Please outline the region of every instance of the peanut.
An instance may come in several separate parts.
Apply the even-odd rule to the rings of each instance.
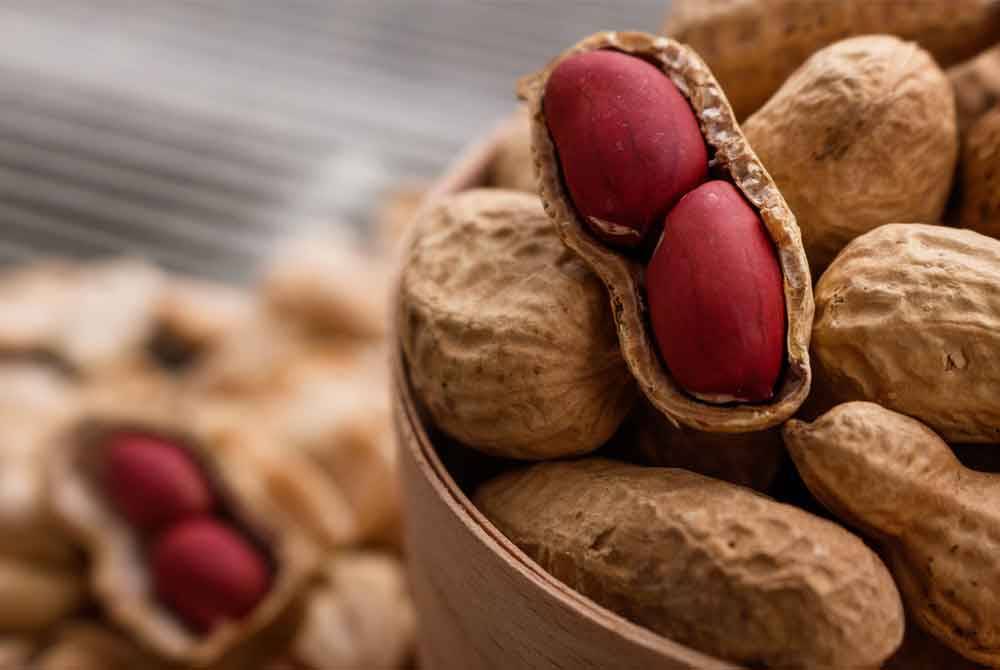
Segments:
[[[738,118],[742,119],[757,110],[782,84],[794,70],[815,52],[839,39],[866,34],[887,33],[918,42],[944,66],[964,61],[1000,40],[1000,11],[992,0],[953,0],[946,2],[919,0],[894,0],[890,2],[872,2],[868,0],[841,0],[837,2],[804,2],[800,0],[673,0],[671,14],[664,29],[667,34],[697,50],[713,70],[726,91]]]
[[[157,538],[151,551],[151,567],[154,586],[158,595],[186,623],[199,631],[208,632],[226,620],[241,618],[248,614],[266,594],[271,578],[267,560],[259,551],[233,529],[222,523],[208,518],[194,518],[177,523]]]
[[[542,71],[521,81],[520,94],[529,101],[532,118],[532,141],[542,201],[563,242],[592,268],[609,289],[622,355],[650,403],[675,424],[710,432],[744,432],[761,430],[778,425],[794,413],[808,393],[811,377],[808,361],[808,345],[813,310],[809,270],[794,217],[737,124],[720,86],[695,53],[675,41],[640,33],[596,33],[573,46]],[[642,299],[648,291],[653,322],[674,318],[666,312],[675,307],[656,297],[662,286],[643,286],[646,275],[644,248],[627,253],[604,244],[593,235],[573,186],[587,187],[589,181],[576,183],[571,170],[602,170],[586,152],[597,146],[615,155],[604,162],[617,170],[615,178],[600,186],[642,201],[644,206],[657,213],[664,203],[642,188],[649,150],[646,144],[622,136],[620,145],[605,140],[626,129],[639,139],[658,134],[664,143],[661,153],[689,157],[696,142],[668,129],[666,121],[652,115],[655,99],[638,111],[616,109],[614,96],[637,104],[667,85],[686,104],[673,117],[695,114],[701,141],[712,155],[713,177],[730,183],[763,224],[764,239],[750,242],[754,257],[739,273],[742,278],[753,277],[755,286],[766,291],[767,321],[762,327],[743,318],[755,314],[755,304],[743,302],[732,307],[748,336],[738,364],[751,374],[729,370],[724,385],[711,378],[716,359],[673,360],[674,367],[689,366],[700,385],[710,380],[709,393],[687,388],[660,358],[679,345],[675,335],[692,336],[696,330],[659,335],[666,351],[659,351]],[[612,78],[604,90],[584,77],[585,86],[564,85],[580,81],[578,64],[591,62],[600,58],[602,76]],[[600,90],[608,112],[599,125],[589,126],[585,98]],[[580,123],[567,138],[560,138],[561,125],[577,117],[562,116],[570,105],[583,110]],[[695,274],[702,282],[720,264],[702,249],[697,260],[707,265]],[[774,372],[773,350],[780,343],[780,379],[768,379]],[[697,306],[671,276],[673,287],[687,302],[681,312]],[[627,189],[615,180],[627,170],[634,176]],[[773,265],[776,252],[780,280],[762,266]],[[660,246],[660,253],[670,256],[669,234]],[[684,195],[683,189],[670,188],[670,198]],[[724,400],[759,399],[754,405]],[[711,330],[714,324],[697,322],[697,328]],[[738,288],[726,286],[727,291],[745,298]],[[773,309],[783,301],[783,315],[777,316]],[[711,304],[720,306],[730,296],[722,296]],[[647,171],[657,176],[660,168]]]
[[[681,470],[637,467],[596,458],[572,462],[546,463],[504,474],[480,487],[474,498],[481,511],[509,538],[553,576],[601,604],[669,638],[733,661],[786,668],[843,667],[873,667],[890,656],[903,638],[903,611],[896,588],[878,557],[857,538],[836,525],[743,488]]]
[[[969,128],[1000,101],[1000,47],[994,47],[969,62],[950,68],[947,72],[955,96],[957,124],[960,134],[964,137]]]
[[[783,430],[786,445],[809,489],[836,515],[877,541],[915,623],[968,659],[996,667],[1000,664],[1000,573],[996,528],[1000,528],[1000,478],[963,468],[945,442],[918,421],[865,401],[841,404],[811,424],[791,420]]]
[[[961,175],[960,204],[958,214],[961,226],[995,238],[1000,238],[1000,197],[998,193],[1000,175],[997,171],[997,160],[1000,155],[1000,108],[996,108],[976,121],[965,138]]]
[[[118,509],[134,527],[146,531],[154,531],[185,518],[209,513],[213,505],[213,497],[206,479],[190,456],[179,446],[159,437],[137,433],[124,432],[110,437],[106,444],[106,485],[108,494]]]
[[[664,216],[681,197],[707,177],[707,152],[697,121],[689,105],[670,79],[652,64],[634,56],[608,50],[595,50],[566,57],[551,71],[546,84],[543,103],[545,119],[559,155],[560,168],[575,206],[594,234],[607,243],[625,247],[640,246],[649,234],[655,235]]]
[[[781,271],[774,248],[757,214],[730,183],[711,180],[684,196],[667,217],[663,235],[647,269],[646,288],[652,326],[661,355],[678,384],[697,397],[715,402],[764,401],[772,398],[784,360],[785,310]]]
[[[933,223],[940,220],[948,198],[958,153],[954,101],[949,81],[929,54],[915,45],[889,36],[867,36],[840,41],[812,55],[759,110],[743,124],[745,134],[795,213],[814,278],[818,277],[849,240],[882,224],[913,221]]]
[[[505,457],[540,459],[588,452],[604,444],[632,408],[636,388],[620,354],[605,289],[583,263],[560,243],[536,196],[501,190],[474,190],[441,199],[416,222],[417,234],[403,261],[398,321],[401,341],[413,386],[439,428],[470,447]]]
[[[1000,341],[1000,242],[974,232],[919,224],[893,224],[878,228],[847,245],[816,286],[817,313],[813,335],[817,382],[834,401],[869,400],[921,420],[951,442],[997,442],[1000,435],[1000,408],[996,400],[1000,382],[1000,359],[996,356]]]
[[[529,119],[526,108],[521,106],[512,116],[505,125],[489,170],[488,182],[491,187],[537,193],[537,187],[534,167],[531,152],[531,136]]]

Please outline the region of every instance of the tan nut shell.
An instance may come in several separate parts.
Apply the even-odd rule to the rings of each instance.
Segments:
[[[764,106],[744,123],[745,133],[795,213],[812,271],[817,278],[849,240],[882,224],[913,221],[935,223],[941,219],[949,195],[958,152],[953,95],[948,80],[929,54],[913,44],[888,36],[869,36],[840,41],[816,53],[802,65]]]
[[[117,406],[89,408],[61,435],[50,459],[48,471],[49,496],[56,515],[78,538],[91,556],[91,589],[108,617],[142,644],[168,660],[190,667],[204,667],[266,636],[298,600],[315,567],[316,555],[311,545],[274,509],[273,504],[254,487],[256,476],[228,463],[224,468],[218,454],[226,450],[206,442],[218,441],[254,440],[253,433],[232,434],[214,430],[200,432],[197,423],[188,429],[175,407],[165,406],[147,410],[124,410]],[[100,441],[110,430],[137,429],[169,436],[186,445],[201,463],[224,507],[270,553],[275,572],[269,593],[244,620],[224,623],[203,637],[190,631],[153,597],[140,537],[115,513],[99,488],[96,470]],[[249,457],[243,463],[244,469],[253,467]]]
[[[826,387],[834,401],[869,400],[921,420],[951,442],[1000,442],[1000,356],[1000,242],[974,232],[919,224],[893,224],[878,228],[847,245],[816,286],[817,316],[812,340],[817,383]]]
[[[503,457],[539,459],[589,452],[601,446],[615,431],[633,404],[636,388],[620,354],[604,287],[580,260],[562,245],[536,196],[505,190],[473,190],[441,199],[423,213],[401,272],[398,322],[400,338],[414,388],[439,428],[468,446]]]
[[[947,72],[955,97],[957,122],[960,134],[964,135],[973,124],[1000,101],[1000,47],[994,47],[969,62],[950,68]]]
[[[521,106],[511,117],[503,128],[490,169],[489,182],[492,187],[537,193],[537,183],[531,149],[531,128],[527,109]]]
[[[962,467],[945,442],[918,421],[868,402],[851,402],[837,407],[811,424],[791,420],[784,429],[785,442],[803,478],[813,494],[837,516],[877,539],[913,619],[923,628],[967,658],[996,667],[1000,666],[1000,568],[996,558],[1000,548],[1000,478]]]
[[[961,175],[959,222],[961,226],[995,238],[1000,238],[1000,171],[997,166],[1000,155],[1000,106],[981,118],[972,126],[964,142]]]
[[[867,34],[888,33],[918,42],[944,66],[964,61],[1000,40],[1000,7],[995,0],[894,0],[888,1],[854,0],[820,1],[788,0],[674,0],[665,29],[666,34],[696,49],[712,69],[725,89],[738,118],[742,119],[758,109],[781,85],[794,70],[816,51],[840,39]]]
[[[476,504],[503,533],[554,576],[595,601],[671,639],[732,661],[784,668],[871,668],[890,656],[903,638],[903,611],[896,588],[881,561],[862,541],[838,526],[740,487],[682,470],[633,466],[595,458],[573,462],[547,463],[508,473],[482,486],[475,496]]]
[[[64,566],[29,560],[25,558],[0,554],[0,631],[7,633],[29,633],[42,631],[78,609],[85,600],[86,586],[80,570],[72,566]]]
[[[75,621],[62,626],[49,646],[43,650],[31,666],[32,670],[167,670],[167,666],[142,651],[130,640],[103,624],[89,621]]]
[[[522,82],[521,95],[528,97],[532,118],[532,138],[541,198],[564,243],[592,268],[609,289],[622,355],[649,401],[674,423],[709,432],[746,432],[776,426],[791,416],[807,396],[811,378],[808,347],[814,313],[809,270],[795,218],[739,128],[723,92],[707,67],[693,51],[674,41],[640,33],[595,33],[569,49],[541,72]],[[716,168],[730,178],[758,211],[777,249],[783,273],[787,321],[786,370],[774,400],[767,404],[716,406],[694,400],[677,385],[659,358],[645,318],[642,264],[599,243],[587,230],[576,213],[561,178],[555,148],[549,136],[542,108],[543,93],[549,74],[560,61],[573,54],[610,48],[651,60],[669,76],[692,105],[710,149],[714,151]]]

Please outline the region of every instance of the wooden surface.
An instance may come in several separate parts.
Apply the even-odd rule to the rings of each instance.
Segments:
[[[565,0],[561,2],[425,0],[0,0],[0,251],[0,263],[52,252],[91,256],[125,251],[149,256],[174,270],[244,280],[278,237],[331,225],[363,230],[378,196],[402,178],[434,178],[468,140],[481,136],[514,105],[513,82],[589,32],[609,28],[657,30],[668,0]]]

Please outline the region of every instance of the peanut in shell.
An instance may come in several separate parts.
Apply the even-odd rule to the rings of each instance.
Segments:
[[[997,168],[997,162],[1000,155],[1000,108],[995,108],[978,120],[971,128],[964,139],[960,187],[960,202],[958,212],[959,225],[994,238],[1000,238],[1000,172]]]

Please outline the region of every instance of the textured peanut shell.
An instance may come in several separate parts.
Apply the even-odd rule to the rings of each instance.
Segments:
[[[492,187],[535,193],[538,191],[531,149],[531,128],[527,109],[522,105],[511,117],[504,126],[490,167],[489,182]]]
[[[921,420],[950,442],[1000,442],[1000,356],[1000,242],[971,231],[918,224],[893,224],[878,228],[847,245],[816,286],[817,314],[812,341],[817,385],[823,385],[834,401],[868,400]]]
[[[977,121],[971,128],[964,141],[961,174],[959,221],[961,226],[995,238],[1000,238],[1000,171],[997,166],[1000,158],[1000,108],[996,108]]]
[[[915,623],[961,654],[974,661],[1000,668],[1000,563],[996,562],[1000,524],[1000,480],[997,476],[969,470],[960,465],[946,443],[920,422],[872,403],[854,402],[838,406],[811,424],[791,420],[784,429],[784,440],[806,484],[816,497],[837,516],[877,540]]]
[[[890,656],[903,638],[903,611],[896,588],[880,559],[857,538],[840,527],[741,487],[680,470],[634,466],[598,459],[541,464],[502,475],[481,487],[474,497],[479,508],[509,538],[553,576],[601,604],[661,634],[702,651],[738,662],[784,668],[871,668]]]
[[[1000,7],[995,0],[893,0],[889,1],[847,0],[812,2],[800,0],[674,0],[664,31],[670,36],[696,50],[712,69],[725,89],[738,118],[742,119],[757,110],[782,84],[795,69],[816,51],[840,39],[867,34],[893,34],[919,43],[944,66],[962,62],[1000,40]]]
[[[947,74],[951,83],[955,98],[957,123],[960,134],[964,137],[969,128],[1000,101],[1000,48],[994,47],[968,62],[948,69]]]
[[[535,195],[498,190],[472,190],[443,198],[424,211],[401,270],[398,323],[400,340],[414,388],[438,427],[466,445],[498,456],[539,459],[589,452],[602,445],[614,433],[635,400],[635,385],[620,355],[604,287],[577,256],[563,246]]]
[[[563,242],[586,262],[605,284],[609,292],[623,358],[649,401],[673,423],[708,432],[748,432],[778,425],[791,416],[808,394],[811,378],[808,347],[814,313],[809,269],[794,216],[738,126],[723,90],[700,58],[691,50],[673,40],[640,33],[608,32],[594,34],[573,46],[536,75],[522,81],[520,94],[529,101],[532,124],[532,146],[537,168],[541,199]],[[713,172],[731,180],[760,214],[765,227],[777,249],[784,280],[784,296],[787,315],[786,362],[782,380],[773,400],[765,404],[712,405],[695,400],[682,390],[659,359],[645,313],[642,262],[606,247],[594,238],[576,212],[562,180],[556,150],[548,132],[543,110],[543,93],[550,73],[560,61],[574,54],[603,49],[613,49],[644,58],[663,70],[690,102],[712,155]]]
[[[315,566],[316,555],[311,545],[273,508],[273,503],[254,486],[257,476],[229,463],[224,465],[217,455],[226,448],[209,442],[253,441],[252,433],[235,434],[215,429],[203,429],[186,413],[177,413],[178,408],[167,405],[145,410],[124,410],[118,405],[89,407],[58,439],[48,465],[48,490],[52,506],[59,520],[76,535],[91,557],[91,590],[110,619],[143,645],[168,660],[192,667],[203,667],[271,635],[270,631],[281,623],[286,612],[295,606]],[[97,446],[110,430],[135,429],[166,435],[186,446],[202,465],[226,511],[262,546],[268,549],[274,572],[267,596],[243,619],[222,624],[206,635],[198,635],[189,630],[154,597],[140,538],[113,509],[100,489],[97,460],[100,456]],[[249,455],[242,464],[243,469],[254,467]],[[250,454],[254,448],[248,443],[245,450]],[[183,425],[180,416],[188,417]]]
[[[744,132],[796,215],[812,273],[818,278],[844,245],[857,236],[880,225],[895,222],[938,223],[945,209],[957,160],[958,146],[953,94],[947,78],[928,53],[916,45],[885,35],[853,38],[836,43],[816,53],[793,74],[773,97],[744,123]]]

